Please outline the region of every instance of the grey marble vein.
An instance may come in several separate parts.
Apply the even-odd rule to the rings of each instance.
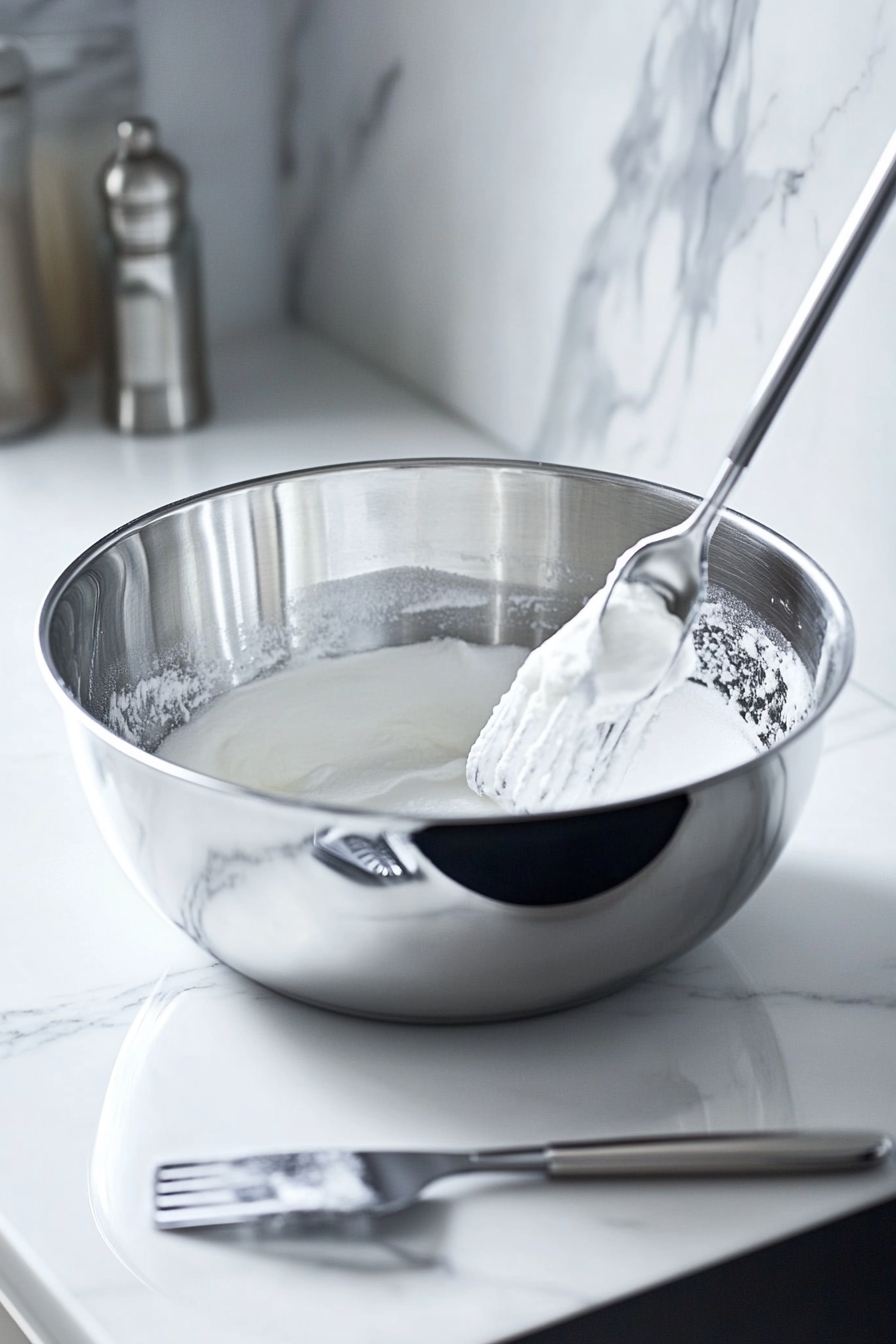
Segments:
[[[815,167],[819,143],[830,123],[870,81],[883,48],[877,25],[872,51],[857,79],[829,110],[809,139],[806,162],[764,175],[748,170],[747,157],[753,140],[762,130],[762,118],[752,130],[753,35],[760,0],[670,0],[645,57],[635,101],[610,156],[616,188],[607,209],[588,237],[570,296],[545,414],[533,450],[538,458],[576,460],[601,465],[612,426],[622,412],[643,412],[652,402],[668,372],[677,342],[685,340],[687,358],[679,399],[687,390],[697,336],[715,316],[723,265],[776,199],[783,214]],[[650,254],[671,226],[678,236],[677,274],[672,297],[645,289]],[[614,333],[637,330],[647,314],[660,325],[660,339],[644,350],[637,371],[627,367]]]
[[[857,985],[849,989],[804,987],[778,984],[758,985],[741,968],[723,933],[678,963],[673,963],[654,972],[639,985],[645,990],[651,985],[676,991],[684,1000],[752,1004],[764,1007],[789,1001],[847,1007],[864,1007],[887,1010],[896,1009],[896,960],[885,956],[864,966],[865,986]],[[723,977],[710,959],[704,967],[689,962],[705,949],[711,953],[715,942],[729,966]],[[756,1020],[770,1039],[775,1038],[771,1020],[764,1015]],[[874,988],[868,983],[872,977],[878,982]]]
[[[804,176],[814,164],[815,157],[823,137],[831,122],[845,113],[856,97],[865,92],[873,78],[876,67],[886,51],[887,45],[883,35],[883,23],[888,0],[881,0],[875,18],[871,49],[857,77],[844,93],[829,109],[818,128],[814,131],[809,141],[810,163],[800,176]]]
[[[305,44],[311,39],[323,7],[320,0],[299,0],[283,38],[284,72],[281,77],[279,166],[289,230],[286,242],[287,300],[290,317],[303,317],[308,274],[315,250],[378,139],[403,73],[401,61],[391,61],[361,93],[348,119],[348,126],[336,134],[320,132],[305,140],[302,134],[303,95],[302,64]]]
[[[285,183],[293,180],[298,172],[298,157],[293,139],[294,123],[301,101],[301,84],[297,70],[296,56],[313,25],[323,0],[291,0],[282,16],[279,49],[277,124],[278,144],[277,162],[279,176]]]
[[[548,406],[536,448],[538,456],[574,455],[597,463],[611,423],[623,408],[642,409],[655,395],[679,331],[684,327],[692,351],[701,324],[714,313],[720,271],[727,252],[747,234],[770,200],[775,184],[745,169],[752,67],[752,40],[759,0],[675,0],[667,6],[645,57],[635,101],[610,156],[616,190],[606,211],[589,236],[570,298]],[[671,220],[679,226],[676,291],[657,353],[640,387],[624,373],[614,350],[613,325],[636,323],[645,301],[644,284],[648,255],[660,228]],[[722,129],[720,111],[723,97],[730,108],[728,129]]]
[[[137,1012],[158,989],[158,980],[122,988],[98,988],[70,998],[60,998],[35,1007],[0,1011],[0,1061],[89,1030],[118,1028],[129,1025]],[[167,977],[164,983],[176,993],[210,988],[218,983],[214,963],[209,963],[210,968],[192,968],[174,973]]]
[[[685,999],[738,1003],[759,1002],[765,1005],[793,1002],[808,1003],[833,1007],[882,1009],[888,1011],[896,1009],[896,976],[892,990],[874,991],[845,991],[805,989],[777,986],[754,990],[745,986],[731,987],[711,987],[694,986],[683,990]],[[884,965],[883,969],[893,969]]]
[[[786,226],[788,203],[801,193],[807,181],[817,169],[819,154],[824,137],[832,122],[844,115],[857,97],[865,92],[873,79],[876,67],[887,50],[887,45],[882,35],[883,18],[887,0],[882,0],[875,19],[871,49],[856,79],[830,107],[809,138],[806,162],[802,166],[779,169],[776,175],[780,198],[780,217],[782,226]],[[817,217],[815,221],[816,244],[821,254],[821,242]]]

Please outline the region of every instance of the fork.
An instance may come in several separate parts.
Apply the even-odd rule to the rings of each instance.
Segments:
[[[887,1134],[871,1131],[812,1131],[786,1130],[685,1136],[681,1135],[553,1143],[544,1146],[448,1152],[319,1150],[167,1164],[156,1169],[155,1222],[160,1229],[178,1229],[250,1222],[286,1216],[313,1223],[336,1221],[359,1214],[389,1214],[410,1206],[428,1185],[445,1177],[476,1173],[531,1173],[554,1178],[605,1177],[791,1175],[855,1171],[879,1165],[891,1154],[892,1142]]]

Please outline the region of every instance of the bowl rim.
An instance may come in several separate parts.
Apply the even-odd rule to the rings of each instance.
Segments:
[[[582,808],[528,814],[458,817],[431,817],[346,805],[313,803],[296,796],[253,788],[177,765],[116,735],[78,703],[56,668],[49,646],[49,629],[59,600],[74,579],[95,559],[117,543],[159,520],[208,501],[306,477],[336,475],[353,472],[420,468],[442,470],[464,467],[616,482],[626,485],[647,486],[662,496],[696,506],[701,496],[664,483],[604,470],[512,458],[440,457],[363,459],[262,475],[207,489],[162,505],[123,523],[93,543],[70,562],[51,585],[39,609],[35,631],[36,655],[47,683],[66,713],[75,710],[81,724],[108,746],[161,773],[213,791],[327,816],[361,817],[387,831],[393,822],[404,828],[508,825],[526,821],[620,811],[667,798],[696,794],[756,768],[761,763],[780,754],[817,725],[848,682],[854,659],[855,636],[853,616],[837,585],[811,556],[772,528],[726,506],[719,520],[733,520],[742,532],[764,542],[772,541],[777,551],[807,573],[839,615],[842,628],[841,675],[820,697],[807,716],[776,743],[739,765],[684,786]]]

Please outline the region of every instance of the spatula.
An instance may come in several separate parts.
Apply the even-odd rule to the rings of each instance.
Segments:
[[[682,524],[639,541],[620,557],[601,591],[566,625],[528,657],[469,752],[467,780],[474,792],[491,796],[513,811],[532,812],[586,807],[598,800],[603,780],[618,755],[628,754],[668,693],[687,676],[690,632],[706,591],[709,541],[727,497],[754,455],[892,203],[896,189],[896,137],[894,133],[765,372],[731,446],[705,498]],[[609,656],[608,628],[621,610],[624,619],[641,620],[645,634],[621,682],[618,661]]]

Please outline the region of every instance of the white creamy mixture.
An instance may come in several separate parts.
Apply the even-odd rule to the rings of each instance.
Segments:
[[[467,780],[472,790],[493,798],[513,812],[583,808],[614,795],[619,780],[638,751],[638,740],[666,698],[696,670],[696,659],[691,638],[684,639],[683,623],[669,611],[662,597],[645,584],[619,581],[612,574],[603,588],[575,616],[529,655],[472,747],[467,764]]]
[[[671,613],[660,595],[644,583],[616,582],[605,605],[606,586],[570,620],[528,656],[518,676],[531,695],[539,695],[550,710],[584,678],[593,679],[607,720],[613,721],[651,693],[677,656],[684,632],[681,621]],[[696,660],[689,641],[675,665],[675,675],[669,686],[670,691],[693,672]]]
[[[332,658],[310,660],[224,694],[167,737],[157,753],[165,759],[212,776],[262,790],[300,796],[307,801],[424,816],[496,815],[498,803],[475,794],[466,785],[465,770],[469,748],[528,653],[513,646],[482,646],[446,639]],[[713,690],[688,681],[667,698],[626,775],[619,797],[634,797],[685,785],[745,762],[761,745],[735,709]]]

